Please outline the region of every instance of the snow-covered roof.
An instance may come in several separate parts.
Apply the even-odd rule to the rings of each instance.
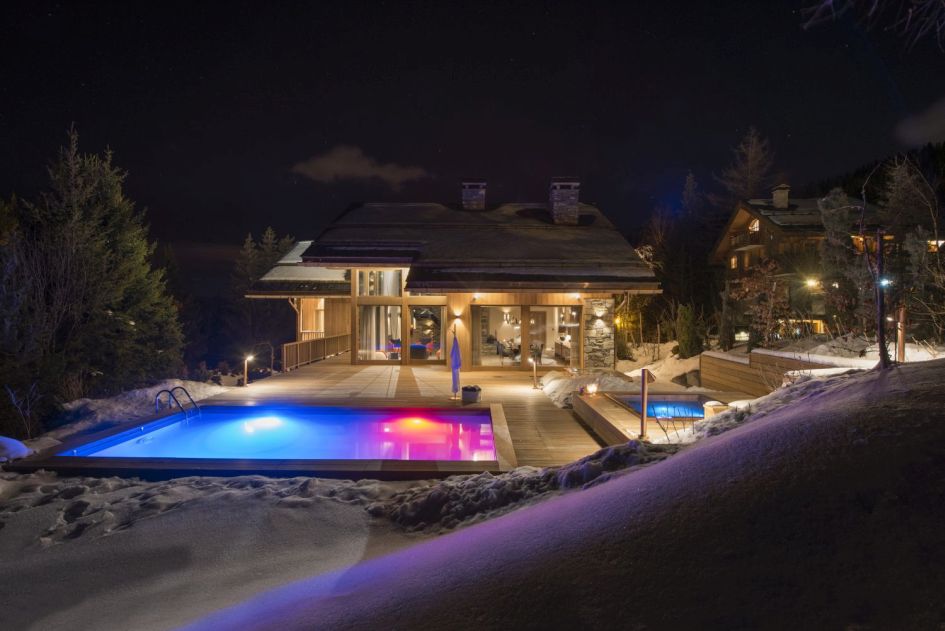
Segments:
[[[289,252],[278,261],[276,265],[295,265],[301,263],[302,260],[301,255],[312,244],[312,240],[305,240],[303,241],[298,241]]]
[[[823,230],[823,226],[819,204],[822,198],[791,198],[787,208],[779,208],[775,207],[772,199],[754,199],[748,200],[747,205],[754,211],[768,219],[773,223],[784,228],[793,228]],[[871,204],[867,204],[866,211],[866,222],[871,225],[876,219],[878,208]],[[862,202],[852,202],[859,206]]]
[[[623,236],[596,206],[580,203],[578,225],[554,224],[546,203],[507,203],[481,210],[469,210],[438,203],[368,203],[351,208],[323,232],[300,257],[305,264],[345,265],[353,267],[383,264],[411,267],[407,289],[484,290],[483,281],[491,288],[559,288],[636,289],[657,290],[656,277]]]
[[[253,284],[246,296],[259,298],[288,297],[303,295],[310,296],[350,296],[350,284],[345,270],[316,266],[302,265],[300,254],[311,245],[312,241],[299,241],[279,263]]]

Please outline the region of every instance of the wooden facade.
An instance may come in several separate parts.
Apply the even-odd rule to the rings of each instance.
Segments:
[[[296,337],[298,342],[350,334],[352,364],[447,364],[454,338],[461,349],[463,371],[480,368],[529,369],[610,367],[614,360],[613,314],[615,293],[660,293],[654,273],[597,207],[579,202],[579,181],[553,179],[548,202],[486,205],[484,181],[465,184],[462,206],[438,203],[368,203],[352,205],[313,241],[301,241],[249,289],[247,298],[289,299],[297,314]]]

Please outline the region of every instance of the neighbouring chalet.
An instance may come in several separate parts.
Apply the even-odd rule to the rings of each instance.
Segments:
[[[772,198],[742,201],[737,204],[710,256],[710,263],[724,268],[726,287],[751,273],[751,269],[763,260],[774,259],[779,263],[785,283],[792,295],[792,304],[804,305],[798,312],[798,317],[791,322],[796,328],[822,334],[825,326],[824,305],[821,278],[820,248],[825,235],[818,198],[790,198],[790,186],[782,184],[772,188]],[[851,225],[851,245],[861,252],[864,247],[864,239],[854,232],[856,227]],[[877,209],[868,205],[866,223],[875,228]],[[866,247],[872,248],[874,239],[868,236]]]
[[[349,350],[352,364],[446,364],[454,335],[458,336],[464,370],[483,368],[530,369],[533,361],[540,369],[613,367],[614,361],[614,294],[660,292],[653,273],[599,208],[579,201],[579,182],[574,178],[554,178],[547,202],[487,204],[485,181],[464,181],[460,203],[363,203],[349,208],[313,241],[300,241],[278,264],[251,287],[247,298],[288,300],[297,313],[296,342],[284,346],[284,362],[288,369],[329,353]]]

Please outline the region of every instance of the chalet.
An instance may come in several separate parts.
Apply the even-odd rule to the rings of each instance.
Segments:
[[[762,261],[772,258],[779,263],[783,284],[792,295],[792,304],[804,304],[793,324],[816,333],[824,332],[824,303],[822,298],[820,250],[825,234],[819,204],[821,198],[791,198],[788,184],[780,184],[772,189],[772,197],[768,199],[751,199],[737,204],[710,256],[710,263],[723,269],[726,287],[751,273],[752,268]],[[862,252],[864,241],[856,232],[856,227],[851,225],[851,245]],[[876,226],[876,208],[868,206],[867,225]],[[871,247],[873,239],[867,237],[866,247]]]
[[[278,264],[251,287],[247,298],[288,300],[297,313],[296,342],[283,348],[287,368],[326,353],[326,349],[348,350],[353,364],[446,364],[454,335],[458,337],[464,371],[485,368],[529,369],[611,367],[614,363],[614,294],[660,292],[653,273],[599,208],[580,201],[577,178],[555,178],[551,183],[547,202],[487,204],[484,180],[463,181],[459,203],[363,203],[347,209],[313,241],[300,241]]]

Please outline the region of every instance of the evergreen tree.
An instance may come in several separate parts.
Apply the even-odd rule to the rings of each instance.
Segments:
[[[148,241],[144,216],[123,193],[125,173],[113,165],[110,151],[102,155],[80,154],[77,135],[74,130],[48,170],[49,186],[35,202],[15,205],[16,227],[3,247],[3,318],[8,332],[2,339],[0,375],[12,400],[17,392],[39,390],[49,411],[57,401],[92,395],[105,395],[175,374],[179,370],[182,336],[175,306],[166,290],[163,272],[150,266],[154,245]]]
[[[684,216],[690,219],[703,219],[704,205],[704,199],[699,187],[698,183],[692,171],[688,171],[682,192],[681,199],[682,207]]]
[[[773,162],[773,155],[768,140],[761,136],[755,128],[751,127],[747,133],[733,150],[734,162],[716,178],[727,194],[727,205],[729,209],[739,200],[746,200],[757,197],[766,192],[766,188],[769,183]]]
[[[684,359],[698,355],[703,351],[703,342],[700,332],[700,328],[693,307],[689,305],[682,305],[678,308],[675,324],[676,335],[679,348],[679,358]]]
[[[274,266],[291,249],[295,242],[292,236],[278,237],[272,228],[268,227],[263,233],[258,244],[250,232],[244,240],[243,245],[235,263],[231,279],[229,316],[227,320],[231,355],[238,357],[252,350],[257,343],[268,342],[274,345],[294,338],[293,310],[284,301],[246,299],[246,295],[253,284]]]

